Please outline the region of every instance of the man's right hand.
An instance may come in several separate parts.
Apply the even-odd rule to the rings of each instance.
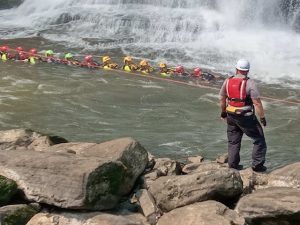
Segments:
[[[261,118],[260,119],[261,124],[265,127],[267,126],[267,123],[265,117]]]
[[[227,117],[227,113],[223,111],[223,113],[222,111],[220,117],[225,120]]]

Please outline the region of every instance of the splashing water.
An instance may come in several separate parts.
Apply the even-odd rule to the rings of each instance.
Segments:
[[[252,65],[252,76],[269,83],[275,83],[293,81],[298,89],[300,65],[300,36],[299,32],[300,16],[300,0],[229,0],[225,1],[221,0],[88,0],[84,1],[66,0],[26,0],[18,8],[0,11],[0,38],[10,38],[40,36],[50,40],[62,43],[69,47],[80,47],[85,51],[106,49],[121,48],[124,54],[131,54],[137,57],[146,57],[157,62],[163,60],[173,64],[181,63],[189,67],[200,66],[227,72],[232,70],[237,59],[242,57],[250,60]]]

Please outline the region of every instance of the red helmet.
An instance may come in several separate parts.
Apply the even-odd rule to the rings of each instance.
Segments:
[[[202,71],[201,68],[198,67],[194,69],[194,76],[198,77],[201,76]]]
[[[93,58],[92,55],[88,55],[86,56],[85,56],[84,60],[87,62],[91,62]]]
[[[29,50],[29,53],[33,55],[36,55],[37,53],[37,49],[33,48]]]
[[[7,46],[2,46],[1,49],[2,52],[7,52],[9,49],[9,47]]]
[[[176,65],[175,72],[179,73],[183,73],[184,71],[184,67],[180,65],[178,65],[177,67]]]
[[[19,47],[16,48],[16,51],[21,52],[25,51],[24,50],[23,48],[19,46]]]

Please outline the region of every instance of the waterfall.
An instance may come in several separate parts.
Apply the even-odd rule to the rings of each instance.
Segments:
[[[149,57],[155,60],[167,60],[173,63],[184,63],[189,66],[206,66],[227,71],[233,66],[237,58],[242,57],[248,58],[254,63],[257,70],[254,75],[265,80],[273,79],[271,75],[279,78],[288,75],[297,79],[300,65],[300,40],[298,31],[300,30],[300,0],[294,0],[87,0],[83,1],[71,0],[26,0],[19,7],[11,10],[0,11],[0,38],[13,38],[39,35],[47,39],[67,43],[65,45],[81,47],[87,50],[92,48],[101,49],[106,48],[121,47],[124,53],[142,57]],[[6,31],[11,29],[11,33]]]

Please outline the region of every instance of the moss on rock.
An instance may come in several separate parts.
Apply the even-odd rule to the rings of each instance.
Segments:
[[[21,205],[15,207],[17,208],[9,210],[3,215],[1,221],[2,219],[1,224],[6,225],[26,225],[27,223],[38,211],[32,207],[27,205]]]
[[[5,177],[1,176],[0,177],[0,205],[4,205],[7,204],[16,193],[17,191],[17,186],[16,182]]]

